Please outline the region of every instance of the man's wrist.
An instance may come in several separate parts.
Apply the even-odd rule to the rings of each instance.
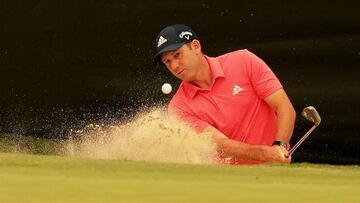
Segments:
[[[289,144],[284,142],[280,140],[275,140],[272,144],[272,146],[277,145],[281,147],[285,147],[283,148],[288,149]]]
[[[271,148],[271,147],[263,145],[259,146],[258,147],[259,153],[255,153],[259,156],[255,158],[257,159],[256,160],[268,161],[268,155],[270,154]]]

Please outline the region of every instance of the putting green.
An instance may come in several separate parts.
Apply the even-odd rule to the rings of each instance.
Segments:
[[[125,161],[119,160],[101,160],[82,158],[51,156],[30,155],[7,153],[0,153],[0,202],[8,203],[15,202],[34,202],[39,203],[44,202],[74,202],[78,203],[105,202],[198,202],[312,202],[360,202],[360,168],[356,166],[339,166],[304,164],[282,165],[234,166],[219,165],[215,166],[203,165],[168,164],[158,163]]]

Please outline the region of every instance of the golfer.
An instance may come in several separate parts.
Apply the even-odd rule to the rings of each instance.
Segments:
[[[280,82],[268,66],[258,57],[246,49],[234,51],[217,57],[209,57],[203,53],[201,44],[195,32],[187,26],[178,24],[169,26],[160,31],[156,40],[156,54],[154,60],[164,64],[171,73],[182,81],[177,91],[169,103],[168,109],[170,114],[187,123],[198,132],[204,132],[211,133],[220,153],[220,160],[233,164],[251,164],[269,162],[290,163],[292,157],[286,158],[289,147],[289,141],[292,135],[296,114],[292,105]]]

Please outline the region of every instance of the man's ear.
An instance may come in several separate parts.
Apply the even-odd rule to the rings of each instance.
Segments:
[[[201,48],[201,44],[199,40],[195,39],[192,41],[192,45],[195,50],[196,53],[202,53]]]

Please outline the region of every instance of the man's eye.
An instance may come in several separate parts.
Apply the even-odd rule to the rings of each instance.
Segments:
[[[180,53],[179,52],[175,54],[174,57],[177,57],[175,58],[179,57]]]

